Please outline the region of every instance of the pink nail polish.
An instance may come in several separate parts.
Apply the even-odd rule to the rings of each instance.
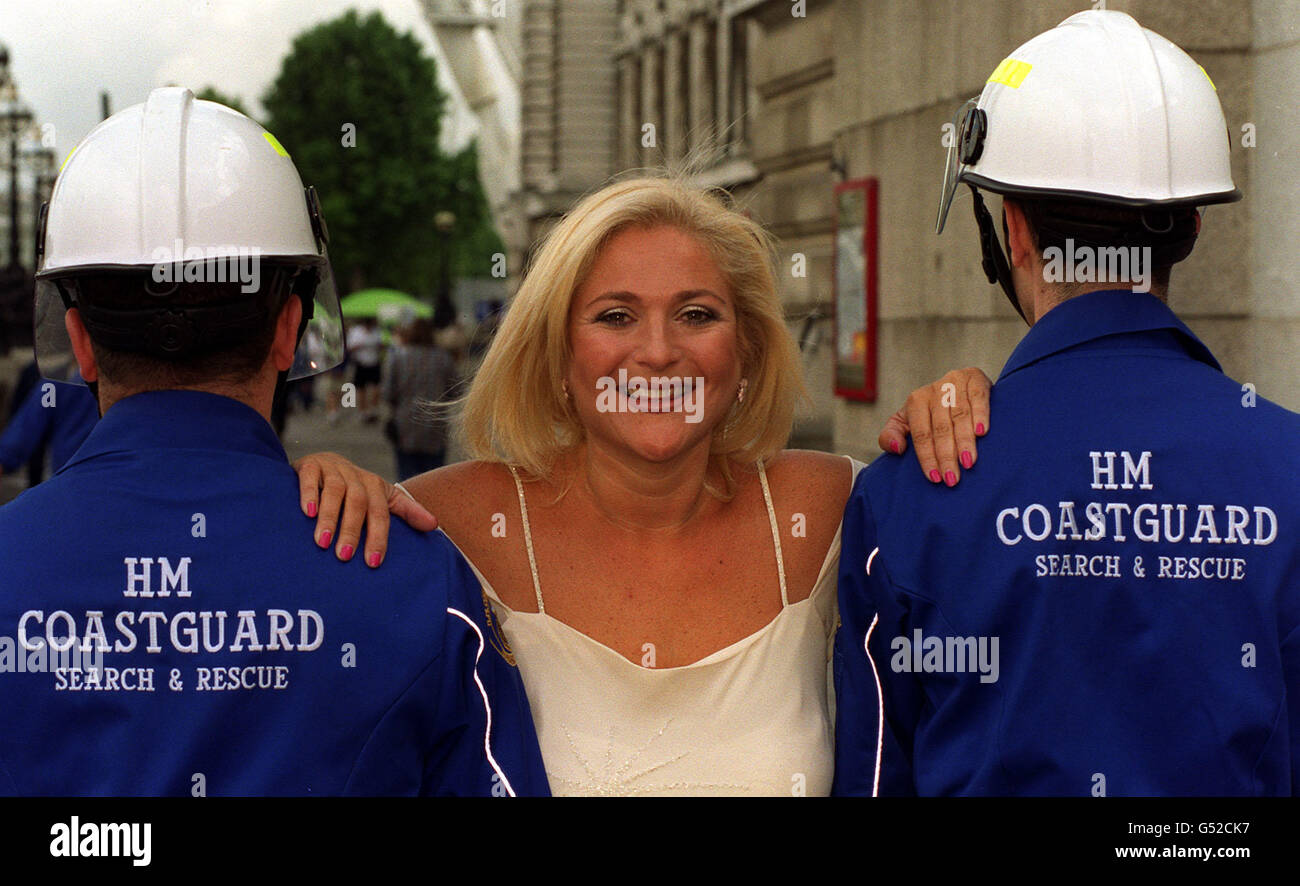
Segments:
[[[940,476],[938,470],[932,470],[929,475],[930,479],[932,483],[938,483],[940,480]]]
[[[900,442],[895,439],[891,444],[891,448],[895,454],[902,454],[902,446]]]
[[[945,483],[950,487],[954,486],[956,482],[956,478],[955,474],[951,471],[947,471],[945,474]]]
[[[370,554],[369,565],[372,567],[378,567],[380,560],[380,554],[377,552]]]
[[[342,559],[348,560],[352,557],[354,550],[353,546],[350,544],[346,544],[341,547],[340,554]]]
[[[315,502],[309,502],[307,506],[307,515],[311,518],[315,518],[317,514],[317,506]]]
[[[977,435],[983,435],[985,432],[985,426],[981,423],[977,423],[975,430]]]
[[[972,467],[973,463],[972,457],[968,451],[962,451],[960,459],[963,468],[968,470]]]
[[[321,535],[318,543],[323,548],[329,547],[332,536],[332,532],[330,530],[326,530]]]

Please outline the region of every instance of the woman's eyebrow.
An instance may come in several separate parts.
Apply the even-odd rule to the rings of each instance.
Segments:
[[[602,294],[593,299],[589,304],[595,304],[604,301],[613,301],[621,303],[639,303],[641,300],[639,296],[634,293],[627,291],[611,291]]]
[[[706,289],[683,290],[676,295],[674,300],[678,302],[682,302],[700,298],[711,298],[721,302],[725,302],[723,298],[712,290]]]
[[[641,297],[635,293],[628,291],[609,291],[598,296],[589,304],[594,304],[604,301],[613,301],[621,303],[638,304],[642,301]],[[711,298],[720,302],[724,301],[718,294],[708,289],[692,289],[678,292],[673,297],[673,302],[678,303],[702,297]]]

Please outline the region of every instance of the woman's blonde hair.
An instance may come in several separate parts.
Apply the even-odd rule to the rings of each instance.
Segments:
[[[741,377],[747,381],[744,397],[715,430],[711,447],[731,494],[730,459],[745,464],[768,459],[786,446],[798,403],[807,396],[799,352],[786,327],[774,275],[776,250],[772,238],[760,225],[726,205],[718,195],[673,178],[643,177],[615,182],[581,200],[544,239],[463,401],[462,432],[471,457],[517,465],[539,479],[549,474],[557,458],[582,441],[583,429],[563,387],[571,356],[568,325],[572,298],[610,237],[627,228],[673,227],[696,238],[711,254],[728,285],[736,309]]]

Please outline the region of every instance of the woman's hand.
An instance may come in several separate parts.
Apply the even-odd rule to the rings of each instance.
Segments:
[[[936,382],[913,391],[904,406],[888,420],[877,442],[883,451],[901,454],[906,450],[909,432],[923,472],[932,483],[942,482],[951,488],[959,481],[962,468],[971,469],[977,458],[976,439],[988,433],[990,420],[989,397],[992,381],[977,367],[950,371]]]
[[[377,475],[359,468],[336,453],[318,453],[303,457],[291,465],[298,474],[300,486],[300,506],[305,514],[317,520],[314,536],[319,547],[326,548],[333,543],[339,560],[349,561],[355,553],[363,524],[367,530],[364,561],[371,567],[379,567],[386,553],[390,513],[419,531],[431,531],[439,525],[434,517],[401,489]]]

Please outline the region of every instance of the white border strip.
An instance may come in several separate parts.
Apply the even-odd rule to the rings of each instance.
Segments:
[[[484,746],[487,759],[493,769],[500,778],[509,796],[516,797],[515,792],[506,775],[493,756],[490,745],[490,737],[492,725],[492,713],[487,693],[477,671],[477,665],[485,648],[485,643],[483,635],[478,626],[467,616],[460,611],[448,606],[447,613],[458,617],[467,623],[477,635],[479,644],[475,662],[474,679],[482,697],[486,712],[487,722]]]

